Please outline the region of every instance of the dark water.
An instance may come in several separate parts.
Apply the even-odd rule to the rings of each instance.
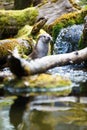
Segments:
[[[51,97],[45,96],[37,96],[35,97],[23,98],[19,97],[12,105],[6,104],[1,106],[0,109],[0,130],[49,130],[47,129],[54,130],[86,130],[87,128],[87,97],[75,96],[59,97],[49,96]]]

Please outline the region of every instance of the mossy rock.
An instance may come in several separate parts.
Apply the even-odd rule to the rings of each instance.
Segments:
[[[84,23],[84,18],[87,14],[87,9],[84,9],[74,12],[62,15],[60,18],[56,19],[53,23],[49,25],[48,29],[47,29],[50,34],[51,32],[54,38],[54,42],[56,40],[57,36],[62,28],[64,28],[68,26],[70,26],[76,24],[80,24]]]
[[[39,15],[39,13],[37,9],[38,8],[31,7],[29,8],[27,8],[23,10],[0,10],[0,35],[1,39],[6,38],[10,38],[8,37],[13,36],[17,34],[18,30],[22,27],[27,24],[32,25],[34,24],[36,20],[38,15]]]
[[[32,94],[37,93],[44,93],[42,92],[50,94],[50,91],[53,95],[53,93],[59,95],[66,95],[70,93],[71,91],[71,87],[70,87],[72,84],[70,80],[66,78],[60,76],[45,74],[41,74],[37,75],[31,76],[20,78],[22,79],[14,79],[10,81],[8,81],[5,85],[5,89],[8,90],[12,90],[8,92],[11,92],[16,94],[29,93],[31,94],[34,93]],[[10,89],[9,87],[10,85]]]
[[[3,25],[1,26],[6,25],[6,26],[8,25],[11,26],[9,25],[13,26],[11,25],[16,26],[14,25],[19,26],[21,26],[22,24],[22,26],[26,24],[24,23],[32,25],[35,23],[36,18],[38,15],[38,10],[36,8],[32,7],[31,8],[27,8],[23,10],[13,10],[15,11],[9,10],[10,11],[2,10],[0,12],[0,18],[1,16],[0,21],[0,25]],[[7,18],[6,16],[7,14]]]
[[[31,33],[33,26],[26,25],[20,29],[15,37],[17,37],[15,38],[19,37],[22,38],[20,37],[24,38],[28,38],[28,37]]]
[[[32,47],[28,40],[24,39],[19,39],[21,38],[17,39],[11,39],[1,40],[0,43],[0,58],[1,58],[8,55],[9,54],[9,50],[12,51],[13,51],[15,47],[17,47],[19,51],[19,53],[23,54],[27,54],[26,55],[30,53],[31,53]]]
[[[44,30],[42,29],[41,28],[38,34],[34,35],[31,34],[31,32],[33,28],[33,26],[27,25],[26,25],[20,29],[15,37],[17,38],[21,37],[19,38],[32,38],[32,40],[34,43],[36,41],[33,41],[34,40],[36,40],[40,34],[48,33]]]

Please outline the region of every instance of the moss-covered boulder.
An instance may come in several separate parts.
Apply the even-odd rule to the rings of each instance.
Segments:
[[[26,55],[30,53],[31,53],[32,47],[28,38],[26,41],[26,39],[22,39],[20,38],[18,39],[12,39],[0,40],[0,58],[7,56],[9,54],[9,50],[12,51],[13,51],[16,46],[21,54],[26,54]]]
[[[30,76],[26,77],[22,77],[21,79],[14,79],[10,81],[6,82],[5,87],[5,89],[9,91],[10,93],[12,91],[9,90],[12,90],[13,93],[17,94],[28,93],[32,94],[33,93],[49,93],[50,95],[50,91],[51,92],[58,95],[66,95],[70,93],[71,91],[71,87],[70,87],[72,83],[71,82],[69,79],[56,75],[43,74],[39,74],[39,75]]]
[[[0,10],[0,34],[1,38],[3,34],[4,36],[5,34],[9,36],[11,35],[12,37],[12,35],[17,33],[18,30],[22,27],[27,24],[32,25],[34,24],[37,18],[38,14],[38,10],[36,8],[32,7],[31,8],[27,8],[23,10],[10,10],[8,11],[4,10]]]
[[[48,29],[47,29],[50,34],[51,32],[54,38],[54,42],[55,40],[56,39],[58,34],[62,28],[75,24],[80,24],[84,22],[84,18],[87,14],[87,9],[84,9],[74,12],[62,15],[62,16],[57,19],[51,24],[49,25]]]

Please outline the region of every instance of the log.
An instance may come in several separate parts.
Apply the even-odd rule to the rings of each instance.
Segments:
[[[77,64],[87,60],[87,47],[83,49],[82,50],[76,51],[69,53],[65,54],[53,55],[47,56],[42,58],[29,61],[27,61],[24,59],[19,57],[18,54],[13,52],[11,56],[8,57],[10,58],[8,58],[10,70],[17,76],[24,76],[36,74],[46,72],[47,70],[57,66],[62,66],[72,64]]]

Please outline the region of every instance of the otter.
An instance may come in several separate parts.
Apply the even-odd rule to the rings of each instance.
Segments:
[[[34,59],[43,57],[47,55],[49,50],[49,44],[52,40],[52,37],[48,34],[43,34],[41,35],[40,35],[36,44],[33,50],[33,52],[28,56],[32,59]]]

